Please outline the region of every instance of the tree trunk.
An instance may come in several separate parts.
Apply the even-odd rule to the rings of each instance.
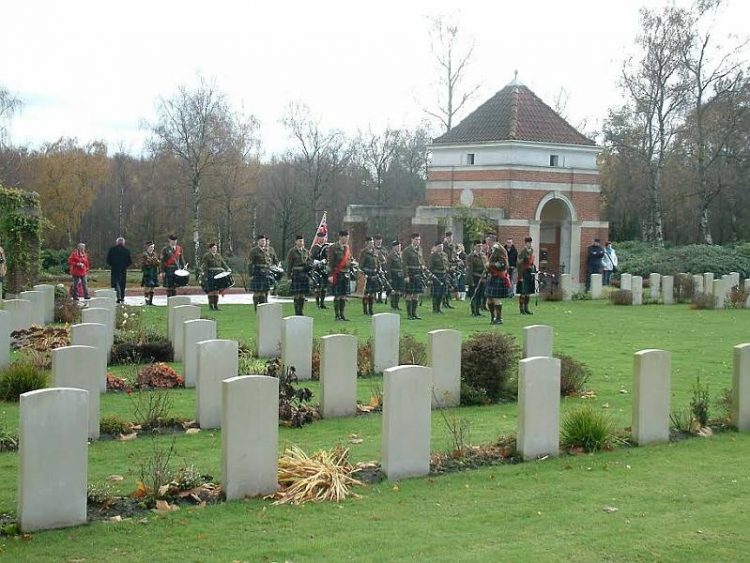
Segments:
[[[193,213],[192,230],[194,249],[194,264],[198,264],[200,248],[200,177],[194,176],[192,184],[193,198]]]
[[[703,244],[711,245],[713,244],[713,240],[710,229],[710,221],[709,202],[704,198],[702,201],[701,209],[700,222],[700,228],[701,236]]]

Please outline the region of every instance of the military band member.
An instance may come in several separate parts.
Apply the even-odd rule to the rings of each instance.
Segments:
[[[176,270],[185,268],[185,264],[182,249],[177,243],[177,237],[173,234],[168,237],[168,244],[161,250],[161,266],[163,278],[163,284],[166,289],[167,298],[168,297],[177,295],[175,275]]]
[[[345,230],[340,230],[338,236],[338,241],[328,249],[328,262],[329,282],[331,286],[331,292],[334,297],[334,302],[335,320],[348,321],[344,314],[346,302],[346,297],[350,292],[350,276],[349,271],[351,263],[351,253],[349,245],[349,233]]]
[[[489,258],[488,269],[488,274],[486,283],[485,292],[491,317],[490,324],[502,324],[502,303],[501,299],[508,296],[509,283],[508,268],[508,258],[507,253],[502,245],[495,243],[492,248],[492,252]]]
[[[141,285],[143,288],[145,300],[147,305],[153,305],[154,288],[159,286],[159,273],[160,259],[155,250],[155,245],[153,241],[148,241],[145,245],[145,249],[141,256],[140,261],[142,276]]]
[[[535,258],[533,250],[531,237],[525,237],[524,242],[524,247],[518,254],[517,260],[518,274],[518,281],[516,291],[519,295],[519,309],[521,314],[533,315],[529,308],[530,294],[535,293],[535,275],[536,271]]]
[[[311,259],[318,262],[323,260],[326,258],[324,250],[327,246],[325,240],[326,232],[322,230],[317,233],[314,243],[311,248],[310,255]],[[318,287],[313,288],[317,307],[323,309],[327,308],[325,304],[326,288],[326,283],[321,283]]]
[[[385,272],[388,252],[383,246],[383,236],[377,233],[374,237],[374,247],[381,272]],[[376,303],[383,303],[383,298],[382,294],[385,289],[380,283],[380,288],[377,293]]]
[[[266,245],[271,261],[272,265],[277,266],[280,264],[280,261],[277,254],[275,250],[271,244],[271,240],[270,237],[266,236]]]
[[[304,238],[300,235],[295,236],[295,243],[288,253],[287,257],[286,266],[287,274],[291,281],[290,292],[294,297],[294,301],[295,315],[302,316],[304,313],[305,296],[310,292],[309,274],[310,268],[310,256],[308,251],[305,247]]]
[[[442,251],[445,253],[449,266],[446,271],[445,282],[445,289],[443,293],[443,305],[447,308],[454,308],[450,303],[451,297],[457,298],[456,292],[457,288],[455,276],[455,264],[457,257],[457,248],[453,238],[453,233],[447,230],[442,242]]]
[[[457,294],[455,296],[458,300],[465,301],[466,293],[466,263],[467,253],[465,252],[464,245],[460,243],[456,243],[456,256],[454,264],[455,277]]]
[[[424,292],[424,285],[422,275],[425,265],[421,250],[421,238],[419,233],[413,233],[411,236],[411,244],[403,251],[402,257],[405,299],[407,310],[408,320],[417,320],[422,318],[417,313],[418,300],[419,296]]]
[[[483,251],[481,241],[475,241],[472,252],[467,256],[466,265],[467,274],[470,284],[469,292],[471,297],[470,304],[471,312],[472,316],[483,316],[481,312],[481,306],[484,296],[486,277],[486,271],[488,260]]]
[[[442,314],[441,308],[445,295],[449,290],[447,279],[447,274],[449,266],[447,256],[443,249],[443,241],[437,240],[431,251],[429,263],[429,270],[433,273],[432,294],[433,313]]]
[[[219,290],[215,278],[216,275],[229,270],[229,267],[223,258],[218,252],[218,248],[215,242],[208,243],[208,252],[205,253],[201,261],[201,284],[208,297],[209,308],[212,310],[219,310],[218,302],[219,298]]]
[[[386,269],[389,281],[392,287],[391,296],[391,308],[400,312],[399,301],[404,289],[403,268],[401,253],[401,245],[400,241],[396,240],[391,243],[391,252],[387,255]]]
[[[249,289],[253,292],[253,300],[254,308],[257,312],[257,305],[268,302],[268,293],[270,289],[272,281],[272,276],[271,267],[273,263],[267,247],[267,239],[265,235],[259,235],[257,238],[257,244],[251,250],[248,258],[250,279],[250,285]]]
[[[379,257],[375,249],[373,237],[367,237],[365,241],[365,248],[360,252],[359,262],[359,266],[366,278],[366,284],[364,290],[362,301],[364,315],[373,315],[373,304],[375,300],[375,296],[382,290],[381,284],[378,278],[380,267]]]

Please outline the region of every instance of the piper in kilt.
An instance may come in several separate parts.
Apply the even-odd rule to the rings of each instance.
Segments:
[[[377,233],[374,237],[374,249],[378,262],[380,272],[386,272],[387,252],[383,245],[383,236]],[[382,283],[380,283],[376,298],[376,303],[383,303],[383,298],[382,294],[385,289]]]
[[[373,237],[366,237],[365,247],[360,254],[359,266],[366,278],[366,283],[362,300],[363,312],[366,315],[373,315],[373,304],[375,300],[375,296],[382,291],[382,287],[378,277],[380,267],[379,256],[375,249]]]
[[[249,290],[253,292],[253,300],[254,308],[257,312],[257,305],[268,302],[268,293],[270,289],[272,273],[270,268],[272,264],[272,259],[267,247],[267,239],[265,235],[259,235],[257,238],[257,244],[252,248],[248,257],[248,263],[250,278]]]
[[[446,256],[448,266],[445,273],[444,290],[442,294],[443,304],[446,308],[454,308],[450,303],[451,297],[457,298],[457,286],[455,274],[455,265],[457,254],[457,246],[453,240],[453,235],[452,231],[446,231],[442,244],[442,251]]]
[[[422,319],[417,315],[418,298],[424,291],[424,285],[422,275],[425,268],[424,261],[420,247],[421,243],[421,238],[419,233],[413,233],[411,236],[411,244],[403,251],[402,258],[405,300],[407,307],[407,319],[414,320]]]
[[[467,273],[470,283],[469,291],[470,301],[470,307],[472,316],[483,316],[481,312],[481,306],[484,296],[486,277],[487,258],[482,249],[482,245],[481,241],[474,241],[473,250],[467,257]]]
[[[287,256],[286,265],[287,274],[291,281],[290,290],[294,297],[295,314],[300,316],[304,314],[305,297],[310,291],[309,275],[310,267],[310,258],[309,253],[304,244],[304,238],[300,235],[295,236],[295,244],[290,250]]]
[[[168,237],[168,244],[161,250],[161,267],[163,274],[163,284],[166,290],[167,297],[173,296],[177,295],[177,287],[175,281],[175,271],[178,269],[185,269],[185,264],[182,249],[177,243],[177,237],[173,234]]]
[[[328,248],[328,269],[329,275],[328,279],[331,286],[331,292],[334,297],[334,302],[335,320],[348,321],[344,314],[346,302],[346,296],[350,294],[350,277],[349,270],[351,262],[351,254],[349,246],[349,233],[345,230],[340,230],[338,237],[338,241]]]
[[[404,290],[403,267],[401,252],[401,245],[400,241],[396,240],[391,243],[391,252],[387,255],[386,270],[389,281],[392,287],[391,297],[391,309],[400,311],[399,303],[400,297]]]
[[[449,264],[447,256],[443,250],[443,241],[437,240],[434,245],[431,252],[429,264],[429,269],[433,275],[432,292],[432,297],[433,313],[442,314],[441,307],[447,294],[451,291],[446,278]]]
[[[141,257],[140,262],[142,273],[141,287],[144,287],[144,297],[147,305],[153,305],[154,288],[159,286],[158,278],[159,274],[160,258],[155,252],[155,245],[153,241],[148,241],[145,245],[145,250]]]
[[[218,302],[219,298],[219,291],[213,277],[222,272],[228,271],[229,267],[223,258],[218,252],[217,244],[212,242],[208,246],[208,252],[202,258],[201,264],[202,268],[201,283],[203,290],[207,293],[210,310],[219,310]]]
[[[327,245],[325,241],[326,231],[322,230],[317,233],[314,244],[311,246],[310,256],[313,261],[321,261],[326,259],[326,254],[325,250]],[[326,309],[325,301],[326,291],[327,288],[325,283],[320,283],[313,288],[316,300],[317,308]]]
[[[529,308],[530,294],[535,293],[535,275],[536,269],[531,236],[524,239],[524,247],[517,255],[518,281],[516,291],[519,295],[519,309],[521,314],[533,315]]]
[[[491,316],[490,324],[502,324],[502,298],[507,297],[510,284],[508,273],[508,255],[502,245],[495,243],[492,248],[492,252],[488,261],[488,273],[485,290],[486,295]]]

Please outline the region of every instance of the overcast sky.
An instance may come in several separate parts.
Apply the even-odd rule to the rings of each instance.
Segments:
[[[617,83],[623,59],[631,52],[638,29],[638,7],[664,5],[664,1],[541,0],[460,3],[455,1],[389,0],[368,3],[353,1],[176,1],[59,1],[23,0],[0,6],[0,83],[24,101],[23,112],[11,122],[10,133],[12,143],[37,145],[66,135],[84,141],[103,138],[111,147],[139,154],[148,133],[142,123],[153,119],[156,98],[171,95],[179,84],[194,84],[198,73],[215,80],[234,105],[260,119],[264,156],[283,151],[290,143],[279,121],[289,100],[304,101],[320,119],[322,126],[350,131],[414,126],[426,117],[422,108],[435,106],[437,70],[430,49],[429,16],[452,15],[459,23],[462,36],[475,41],[474,57],[466,75],[466,84],[482,84],[471,110],[509,82],[517,68],[520,79],[551,106],[562,88],[568,93],[567,117],[575,126],[585,121],[589,130],[599,128],[608,108],[621,103]],[[730,34],[745,35],[750,17],[750,1],[735,0],[723,9],[716,32],[726,44]]]

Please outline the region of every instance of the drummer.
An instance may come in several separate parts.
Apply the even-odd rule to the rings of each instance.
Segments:
[[[248,258],[250,279],[250,285],[249,289],[253,292],[253,302],[255,310],[257,311],[257,305],[268,302],[268,293],[270,289],[272,280],[272,275],[271,270],[272,260],[267,247],[267,238],[264,234],[257,237],[257,244],[251,250]]]
[[[218,248],[215,242],[211,242],[208,246],[208,252],[203,256],[201,264],[202,268],[202,272],[201,283],[203,290],[207,293],[209,306],[210,310],[220,310],[218,305],[219,295],[219,288],[215,279],[216,275],[229,270],[229,267],[223,258],[218,252]]]
[[[175,274],[176,270],[185,268],[185,264],[181,247],[177,243],[177,239],[176,235],[172,234],[168,236],[168,244],[161,250],[161,267],[163,279],[163,286],[165,287],[167,297],[174,296],[177,294],[177,286],[175,278]]]
[[[305,297],[310,291],[309,275],[310,267],[310,258],[308,250],[305,247],[303,236],[297,235],[295,238],[295,244],[290,250],[287,256],[286,266],[287,274],[291,281],[290,291],[294,297],[294,301],[295,315],[302,316],[305,303]]]

